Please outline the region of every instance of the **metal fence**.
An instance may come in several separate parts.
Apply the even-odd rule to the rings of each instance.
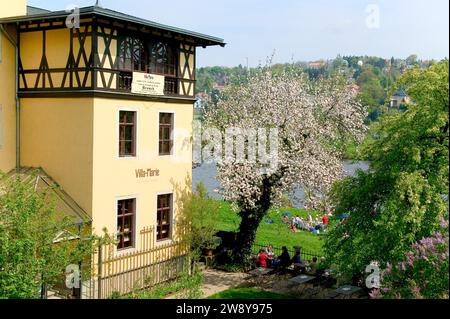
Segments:
[[[322,259],[322,254],[308,250],[299,247],[301,251],[301,259],[304,261],[311,261],[315,256],[319,261],[321,257]],[[265,250],[268,246],[269,245],[254,244],[252,248],[252,252],[257,255],[261,249]],[[273,251],[276,256],[280,256],[282,252],[282,248],[278,247],[273,247]],[[292,258],[295,254],[295,249],[294,247],[291,249],[288,248],[288,252]]]

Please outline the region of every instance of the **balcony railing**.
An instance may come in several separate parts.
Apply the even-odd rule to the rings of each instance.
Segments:
[[[118,88],[120,91],[131,92],[132,86],[133,77],[132,72],[121,71],[119,74],[118,81]],[[169,96],[174,95],[178,95],[179,90],[178,87],[179,79],[176,77],[170,77],[166,76],[165,79],[164,94]]]

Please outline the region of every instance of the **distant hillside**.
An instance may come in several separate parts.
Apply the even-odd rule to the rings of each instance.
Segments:
[[[395,88],[393,86],[401,74],[410,68],[417,67],[427,68],[432,61],[423,61],[418,59],[416,55],[412,55],[406,59],[385,59],[377,57],[361,56],[339,56],[334,59],[286,64],[277,64],[273,65],[274,71],[281,71],[287,68],[293,69],[306,73],[312,80],[323,77],[328,77],[338,74],[343,75],[354,87],[359,93],[359,97],[362,103],[369,107],[369,113],[368,121],[374,121],[383,111],[383,107],[387,106],[390,96]],[[216,100],[220,93],[226,85],[239,83],[245,80],[248,73],[253,72],[255,68],[246,68],[241,65],[234,67],[219,67],[221,66],[199,68],[197,71],[197,82],[196,93],[206,93]]]

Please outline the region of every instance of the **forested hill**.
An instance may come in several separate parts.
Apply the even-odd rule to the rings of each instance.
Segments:
[[[303,72],[307,73],[312,80],[321,77],[328,77],[339,73],[348,79],[349,84],[354,84],[359,92],[359,98],[364,105],[369,106],[369,120],[375,120],[390,100],[390,96],[395,88],[393,86],[398,78],[402,74],[407,70],[414,67],[428,67],[432,61],[423,61],[418,59],[416,55],[412,55],[405,59],[395,59],[397,58],[386,59],[377,57],[361,56],[339,56],[331,60],[324,60],[309,62],[301,62],[286,64],[275,64],[273,68],[280,71],[286,68],[297,68]],[[218,66],[198,68],[197,73],[197,93],[205,93],[215,98],[225,85],[241,82],[248,72],[252,72],[252,68],[248,69],[241,65],[234,67],[222,67]]]

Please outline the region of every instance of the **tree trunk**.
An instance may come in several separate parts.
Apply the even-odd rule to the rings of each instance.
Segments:
[[[242,219],[240,224],[239,231],[236,238],[236,244],[233,250],[233,262],[242,266],[247,267],[251,264],[252,247],[255,241],[256,235],[257,230],[262,219],[264,215],[246,211],[240,213]],[[260,215],[262,216],[255,216]]]
[[[262,192],[255,209],[240,211],[241,221],[236,240],[236,244],[233,250],[233,262],[246,268],[251,265],[252,247],[255,241],[256,233],[260,223],[271,207],[272,193],[272,188],[279,180],[279,178],[270,177],[263,180],[262,187]]]

